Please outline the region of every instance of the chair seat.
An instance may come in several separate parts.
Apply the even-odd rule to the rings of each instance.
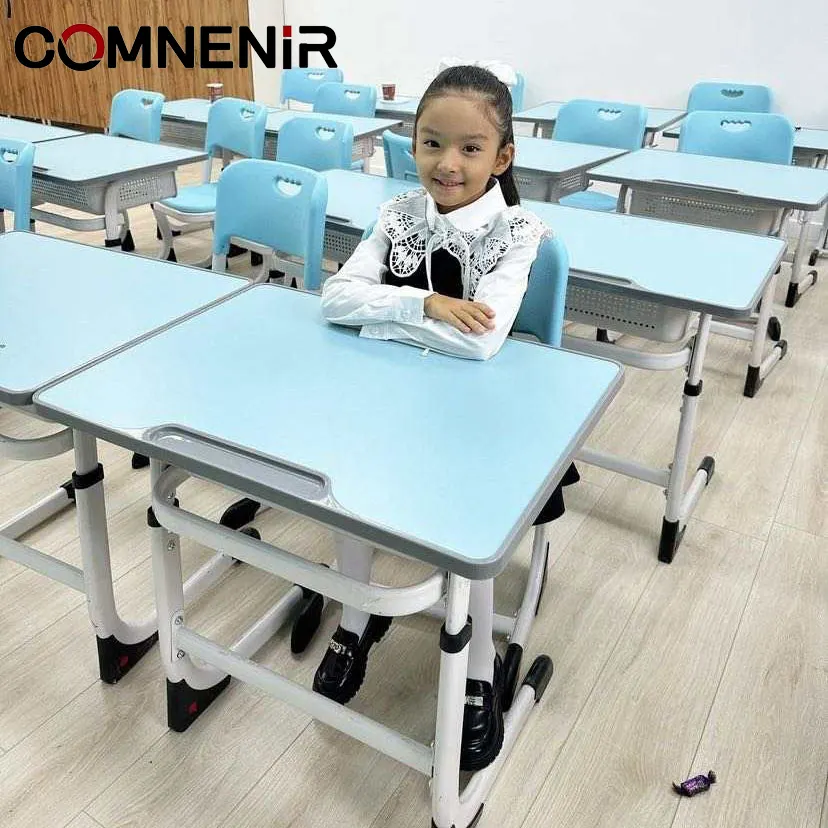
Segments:
[[[169,208],[184,213],[203,213],[216,212],[217,182],[199,185],[181,188],[175,197],[163,199],[160,203]]]
[[[615,212],[617,207],[617,196],[591,190],[586,190],[568,195],[558,200],[561,205],[594,211]]]

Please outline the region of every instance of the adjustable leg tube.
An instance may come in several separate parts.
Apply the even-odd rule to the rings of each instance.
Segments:
[[[711,315],[702,313],[700,320],[683,394],[679,427],[667,487],[667,500],[659,547],[659,561],[671,563],[681,541],[688,513],[685,507],[685,493],[684,486],[692,443],[697,409],[702,388],[701,374],[710,330]],[[713,469],[713,458],[706,458],[697,470],[687,493],[693,493],[693,504],[698,497],[696,493],[697,483],[706,485],[712,475]]]

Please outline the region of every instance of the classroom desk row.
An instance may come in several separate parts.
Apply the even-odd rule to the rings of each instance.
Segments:
[[[176,195],[175,170],[182,165],[204,161],[206,157],[203,147],[209,103],[205,101],[190,100],[166,103],[163,123],[173,123],[176,133],[168,136],[191,147],[149,143],[97,134],[86,134],[10,119],[0,122],[0,138],[26,136],[27,140],[37,141],[33,174],[33,204],[50,203],[92,214],[93,218],[79,218],[36,207],[33,211],[33,218],[80,231],[105,229],[106,246],[121,246],[130,252],[133,248],[126,210]],[[515,176],[525,197],[555,201],[564,195],[581,190],[586,186],[584,175],[586,170],[623,152],[617,149],[523,137],[518,140]],[[376,119],[345,118],[353,123],[359,139],[355,144],[354,155],[366,163],[373,153],[373,138],[395,122]],[[291,117],[310,117],[312,113],[277,111],[268,116],[266,152],[275,157],[275,142],[279,126]]]

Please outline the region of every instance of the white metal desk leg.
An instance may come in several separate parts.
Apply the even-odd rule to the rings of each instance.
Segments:
[[[764,349],[769,320],[775,295],[776,285],[778,276],[774,275],[769,280],[763,292],[760,308],[754,331],[743,396],[754,397],[772,369],[787,353],[788,344],[786,340],[782,339],[775,343],[767,356],[763,358]]]
[[[90,619],[96,632],[101,680],[112,684],[121,679],[153,645],[157,639],[154,617],[149,621],[139,625],[126,624],[117,613],[113,589],[103,481],[103,467],[98,461],[95,438],[74,430],[73,437],[76,469],[73,476],[85,588]]]
[[[542,697],[552,675],[552,662],[548,656],[540,656],[535,659],[515,697],[513,704],[504,718],[504,738],[500,752],[494,762],[484,769],[473,774],[462,793],[458,791],[460,758],[469,642],[471,634],[471,626],[466,619],[469,603],[469,581],[454,575],[449,575],[446,620],[441,636],[441,658],[432,786],[432,828],[473,828],[481,817],[485,801],[535,705]]]
[[[799,215],[800,230],[791,270],[791,274],[785,301],[785,306],[791,308],[795,306],[804,292],[816,283],[818,274],[816,270],[810,270],[804,279],[800,277],[805,267],[808,220],[808,214],[803,211]]]
[[[441,632],[441,650],[432,788],[432,808],[433,824],[438,828],[460,828],[456,821],[460,810],[459,787],[459,771],[468,659],[468,649],[471,636],[471,620],[468,616],[470,581],[452,573],[448,579],[446,619]]]
[[[230,676],[215,669],[198,667],[184,651],[179,649],[175,641],[174,628],[184,624],[184,596],[179,537],[159,524],[151,507],[148,512],[158,624],[158,635],[160,656],[167,678],[167,709],[168,727],[182,733],[229,684]],[[152,458],[150,465],[153,491],[163,468],[161,462]],[[172,490],[168,496],[173,503],[176,495]]]
[[[715,464],[712,457],[706,456],[699,465],[689,486],[685,491],[684,486],[693,436],[696,413],[702,388],[702,369],[710,330],[711,314],[701,314],[683,393],[680,422],[666,492],[667,499],[659,546],[659,561],[666,563],[671,563],[682,538],[686,523],[703,489],[713,476]]]
[[[120,185],[118,181],[108,184],[106,191],[104,204],[105,206],[105,213],[104,217],[105,225],[105,247],[121,247],[122,243],[120,224],[120,212],[118,208],[118,197]]]

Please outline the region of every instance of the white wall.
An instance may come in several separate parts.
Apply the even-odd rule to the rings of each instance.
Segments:
[[[398,93],[421,93],[442,56],[453,55],[466,58],[496,58],[512,64],[527,77],[527,104],[579,96],[623,100],[655,106],[683,107],[689,89],[698,79],[767,83],[776,92],[778,108],[799,124],[828,128],[828,11],[825,0],[684,0],[680,3],[645,0],[551,0],[384,0],[349,2],[338,0],[284,0],[286,24],[330,25],[338,35],[334,55],[349,81],[369,83],[397,82]],[[281,0],[251,0],[251,5],[269,6],[281,12]]]

